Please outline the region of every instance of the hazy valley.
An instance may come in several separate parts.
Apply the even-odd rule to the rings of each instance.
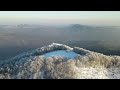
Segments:
[[[116,26],[89,26],[85,25],[75,24],[60,26],[40,25],[21,24],[19,25],[0,25],[0,60],[4,60],[14,56],[23,52],[35,49],[43,46],[48,45],[54,42],[57,43],[65,44],[71,47],[75,47],[75,46],[98,52],[108,55],[120,55],[120,39],[119,41],[120,35],[119,37],[120,31],[120,27]]]

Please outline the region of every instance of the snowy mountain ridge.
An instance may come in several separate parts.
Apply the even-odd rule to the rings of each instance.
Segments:
[[[45,46],[31,51],[25,52],[7,60],[3,61],[0,62],[0,78],[3,79],[90,79],[88,78],[97,79],[111,79],[115,78],[116,79],[120,79],[120,56],[107,56],[100,53],[95,52],[87,50],[82,48],[76,47],[72,48],[66,45],[55,43],[50,44],[52,45]],[[74,59],[67,58],[59,56],[55,56],[47,58],[44,57],[44,53],[45,54],[49,52],[55,51],[58,50],[72,51],[78,54]]]

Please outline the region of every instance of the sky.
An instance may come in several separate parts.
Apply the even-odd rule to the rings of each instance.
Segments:
[[[22,23],[27,24],[54,24],[52,25],[61,24],[79,24],[96,25],[101,25],[120,26],[120,11],[0,11],[0,24],[24,24]]]

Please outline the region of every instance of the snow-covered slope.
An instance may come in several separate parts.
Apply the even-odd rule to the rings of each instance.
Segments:
[[[85,79],[89,78],[96,79],[111,79],[116,78],[120,79],[120,56],[107,56],[100,53],[95,52],[83,49],[83,48],[76,47],[72,48],[68,46],[61,44],[53,43],[53,44],[27,52],[25,52],[14,57],[8,60],[2,61],[0,63],[0,78],[3,79]],[[57,56],[57,53],[54,57],[50,57],[51,54],[46,59],[46,54],[50,53],[54,54],[53,52],[60,51],[60,50],[70,52],[70,51],[77,54],[74,58],[67,58],[63,56],[59,52],[60,56]],[[69,53],[68,56],[70,55]]]

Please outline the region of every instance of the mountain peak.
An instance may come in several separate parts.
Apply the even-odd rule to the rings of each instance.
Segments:
[[[57,43],[52,43],[52,44],[36,49],[31,51],[25,52],[14,57],[8,60],[2,61],[0,63],[0,78],[5,79],[47,79],[78,79],[83,78],[81,79],[91,78],[95,79],[96,78],[100,79],[113,78],[120,78],[119,71],[120,73],[119,65],[120,67],[120,56],[107,56],[100,53],[95,52],[87,50],[82,48],[76,47],[72,48],[66,45]],[[46,53],[48,56],[48,53],[50,57],[49,58],[45,58]],[[74,56],[74,58],[65,58],[68,56]],[[54,56],[50,56],[51,53],[51,51]],[[58,54],[62,56],[57,56]],[[60,51],[59,53],[56,51]]]
[[[76,24],[72,24],[69,26],[73,27],[77,27],[76,28],[87,26],[88,25]]]

